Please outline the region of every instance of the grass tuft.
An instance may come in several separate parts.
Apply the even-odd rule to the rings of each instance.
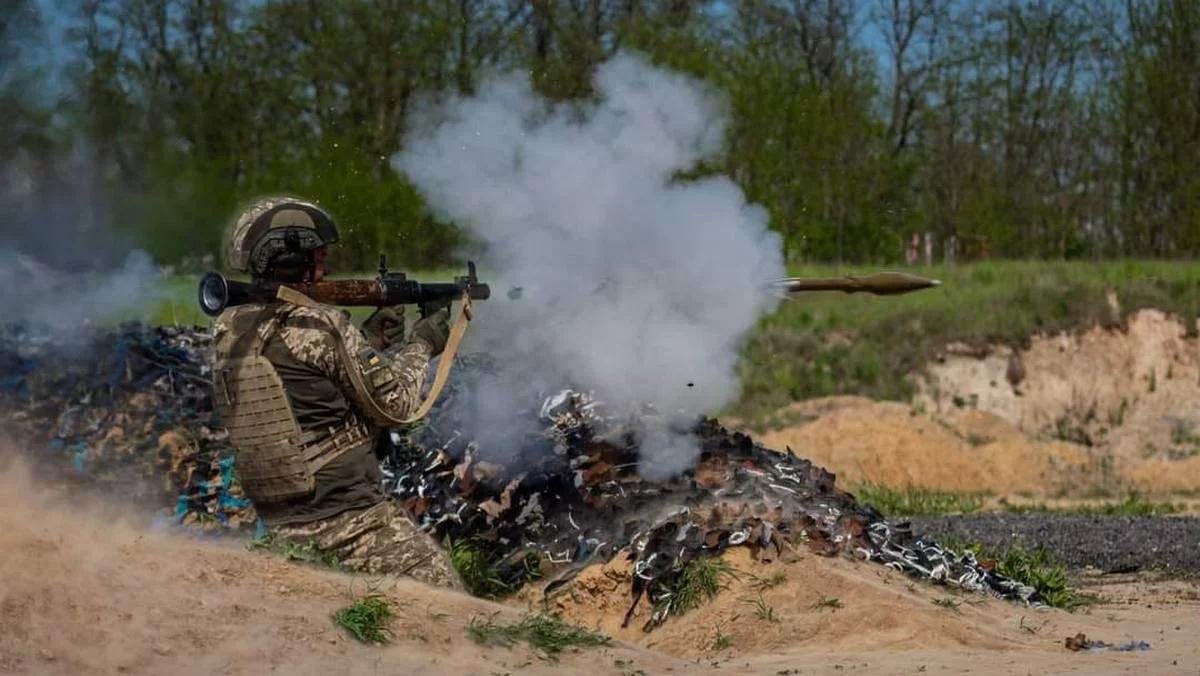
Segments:
[[[496,598],[512,591],[501,577],[494,558],[486,551],[470,540],[459,540],[448,543],[452,565],[458,573],[469,593],[477,597]]]
[[[335,624],[347,630],[359,641],[371,644],[385,644],[390,642],[392,634],[387,626],[393,616],[392,606],[388,600],[380,595],[369,595],[335,612],[332,617]]]
[[[875,484],[864,484],[853,492],[862,501],[868,503],[886,516],[928,516],[959,513],[963,514],[977,511],[983,506],[983,494],[951,492],[909,487],[897,489]]]
[[[732,566],[719,557],[706,557],[702,556],[689,561],[681,572],[672,595],[668,599],[672,604],[672,614],[681,615],[713,599],[723,590],[727,588],[727,579],[736,579],[737,575]]]
[[[838,609],[843,607],[839,598],[822,596],[819,600],[812,604],[811,608],[817,610],[828,608],[835,611]]]
[[[553,658],[567,648],[576,647],[597,647],[610,645],[611,638],[602,634],[586,630],[566,623],[557,616],[545,614],[530,615],[515,623],[504,625],[495,622],[494,614],[482,620],[473,617],[466,631],[475,642],[484,645],[511,647],[521,640],[542,651]]]
[[[455,541],[448,540],[447,545],[451,558],[451,563],[463,581],[469,593],[475,596],[490,599],[500,598],[514,592],[526,583],[541,576],[537,555],[531,552],[514,565],[506,566],[498,559],[494,553],[473,540],[466,539]]]
[[[761,594],[755,598],[742,599],[743,602],[754,606],[755,617],[761,620],[771,623],[778,623],[780,620],[773,607],[767,604]]]
[[[770,590],[784,583],[787,579],[786,574],[782,571],[776,571],[769,576],[763,577],[751,575],[751,587],[759,592]]]
[[[340,569],[340,562],[335,554],[323,551],[319,548],[315,540],[310,539],[301,541],[280,537],[273,533],[269,533],[251,541],[247,547],[252,550],[265,551],[282,556],[291,561],[296,561],[328,567],[334,569]]]
[[[960,545],[946,544],[946,548],[955,552],[972,551],[978,560],[995,560],[995,570],[999,574],[1032,587],[1040,593],[1048,606],[1071,611],[1098,601],[1095,597],[1079,593],[1070,583],[1065,566],[1055,561],[1051,553],[1042,546],[1033,550],[1017,545],[1001,552],[991,551],[979,544],[964,544]]]
[[[957,613],[958,612],[958,607],[962,602],[959,600],[949,596],[945,596],[931,601],[937,606],[951,610]]]

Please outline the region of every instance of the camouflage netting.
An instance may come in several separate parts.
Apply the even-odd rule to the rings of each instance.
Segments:
[[[638,420],[611,418],[586,394],[565,389],[530,405],[525,422],[503,436],[474,435],[459,415],[468,410],[473,379],[489,377],[484,360],[464,358],[451,385],[422,427],[392,435],[392,453],[384,460],[385,486],[419,526],[450,546],[465,544],[495,572],[501,587],[515,588],[535,573],[549,578],[547,592],[566,584],[584,566],[626,555],[635,563],[631,607],[645,594],[656,608],[646,630],[660,623],[672,613],[672,597],[683,569],[695,558],[716,555],[732,546],[747,546],[755,556],[788,557],[801,547],[821,555],[844,555],[875,561],[917,577],[1033,604],[1042,602],[1036,590],[1002,577],[968,553],[960,555],[914,536],[905,524],[889,524],[880,513],[836,487],[834,475],[790,453],[771,450],[706,418],[680,433],[694,435],[702,450],[695,468],[672,480],[651,482],[638,475]],[[117,494],[158,505],[182,526],[212,530],[252,528],[258,521],[237,485],[232,451],[213,417],[205,357],[208,341],[205,330],[127,325],[66,348],[26,328],[9,326],[0,333],[0,425],[25,446],[75,479],[112,486]],[[506,457],[503,466],[484,459]]]
[[[55,339],[31,326],[0,325],[0,428],[41,468],[53,471],[57,479],[103,486],[108,493],[139,504],[166,505],[164,515],[185,526],[208,530],[255,528],[258,519],[236,482],[232,449],[225,441],[226,434],[213,420],[208,369],[204,357],[209,341],[206,329],[161,327],[127,324],[113,330]]]

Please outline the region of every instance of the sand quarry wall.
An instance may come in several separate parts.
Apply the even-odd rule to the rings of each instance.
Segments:
[[[811,422],[766,434],[762,441],[772,447],[790,446],[796,452],[830,468],[851,485],[867,482],[989,492],[1002,495],[1063,496],[1097,495],[1132,490],[1155,494],[1189,494],[1200,491],[1200,343],[1179,319],[1154,309],[1133,313],[1122,328],[1093,328],[1082,332],[1033,336],[1026,347],[992,346],[982,349],[952,343],[916,379],[919,392],[911,404],[871,401],[851,396],[796,403],[788,411]]]

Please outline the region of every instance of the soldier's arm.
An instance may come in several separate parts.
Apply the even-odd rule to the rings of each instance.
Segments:
[[[380,351],[370,345],[360,330],[346,317],[336,310],[305,308],[293,313],[284,332],[289,349],[302,361],[309,364],[333,381],[358,411],[382,425],[392,424],[389,420],[378,418],[377,407],[393,418],[406,419],[420,406],[422,389],[432,355],[432,347],[424,341],[413,340]],[[359,377],[353,379],[347,369],[356,369]],[[355,386],[355,379],[364,385],[366,392]],[[367,396],[376,406],[368,405]]]

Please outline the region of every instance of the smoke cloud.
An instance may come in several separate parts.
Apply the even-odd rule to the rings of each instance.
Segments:
[[[31,256],[0,249],[0,321],[30,323],[49,330],[65,338],[81,329],[112,319],[142,318],[151,302],[158,298],[161,275],[148,254],[141,251],[130,252],[122,264],[114,268],[81,272],[68,272],[49,267]]]
[[[0,162],[0,262],[0,323],[13,322],[31,323],[52,331],[56,337],[69,339],[85,326],[110,320],[142,318],[160,296],[162,276],[149,255],[128,245],[110,226],[107,219],[109,207],[95,184],[95,172],[85,147],[65,158],[36,157],[24,151]]]
[[[780,240],[768,227],[767,211],[749,203],[728,177],[678,178],[721,149],[726,116],[722,98],[697,80],[657,68],[627,53],[598,67],[595,77],[597,100],[586,104],[552,104],[535,95],[524,75],[502,76],[484,85],[476,96],[434,103],[419,114],[407,148],[393,158],[394,168],[407,174],[439,215],[466,227],[487,249],[481,262],[493,278],[493,299],[479,305],[471,335],[477,347],[494,357],[503,372],[473,395],[478,430],[511,427],[521,409],[564,386],[593,391],[608,409],[653,406],[658,422],[641,429],[642,474],[652,478],[673,475],[693,465],[699,447],[684,432],[696,415],[728,405],[740,392],[736,369],[740,341],[759,316],[777,302],[765,290],[767,281],[785,275]],[[481,454],[503,461],[506,450],[500,445],[480,448]]]

